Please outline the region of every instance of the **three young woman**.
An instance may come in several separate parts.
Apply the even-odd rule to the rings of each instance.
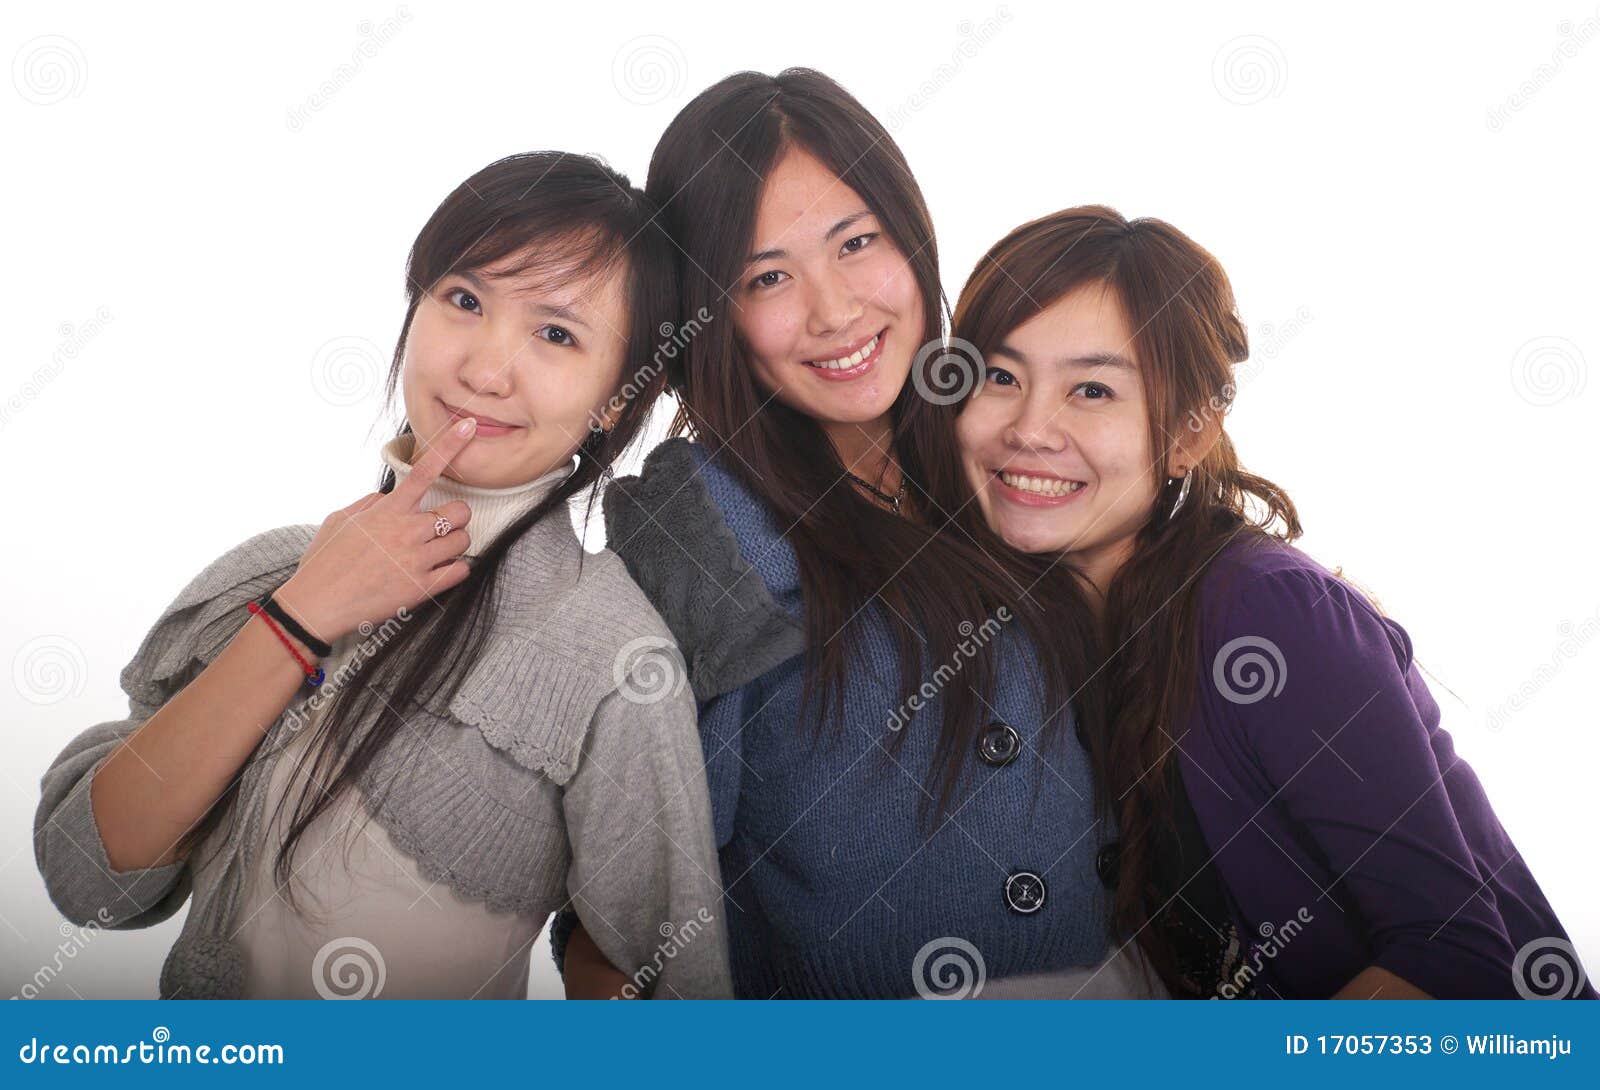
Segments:
[[[1565,935],[1438,721],[1402,629],[1286,543],[1300,528],[1287,496],[1241,468],[1221,424],[1246,339],[1216,261],[1170,226],[1077,209],[1021,227],[987,254],[959,301],[953,331],[987,362],[970,397],[950,396],[923,370],[944,344],[934,228],[904,158],[880,123],[828,78],[799,69],[730,77],[697,96],[660,139],[644,196],[592,161],[519,156],[471,178],[433,217],[412,254],[412,300],[395,363],[411,424],[387,448],[385,486],[324,523],[263,533],[214,563],[167,610],[124,675],[132,714],[82,735],[48,773],[35,843],[52,895],[71,917],[108,905],[121,927],[164,919],[194,889],[196,903],[163,975],[163,994],[325,995],[326,968],[352,936],[383,953],[387,994],[521,994],[528,943],[552,908],[569,995],[901,996],[987,994],[1240,996],[1515,995],[1529,944]],[[669,370],[685,431],[604,493],[610,553],[582,557],[563,502],[597,481],[667,379],[647,356],[655,328],[684,314],[700,315]],[[671,630],[693,691],[639,700],[628,672],[630,649],[664,646]],[[295,705],[317,651],[343,699]],[[370,654],[353,641],[391,615],[404,621]],[[695,932],[661,956],[662,925]],[[475,439],[449,430],[465,414],[479,417]],[[484,552],[465,568],[468,523]]]
[[[567,501],[595,483],[637,430],[662,382],[648,377],[659,328],[679,313],[668,241],[652,227],[653,203],[623,177],[588,157],[544,152],[502,159],[467,179],[439,206],[415,240],[407,270],[409,301],[388,387],[402,389],[407,424],[385,447],[381,487],[315,525],[266,530],[213,561],[164,611],[121,676],[130,714],[79,735],[48,770],[36,823],[35,851],[51,895],[66,916],[128,928],[156,923],[194,899],[160,979],[166,997],[520,997],[526,993],[530,946],[554,908],[574,904],[604,956],[644,995],[716,996],[729,993],[721,897],[692,703],[682,691],[652,689],[650,653],[671,647],[669,633],[612,554],[585,555],[569,521]]]

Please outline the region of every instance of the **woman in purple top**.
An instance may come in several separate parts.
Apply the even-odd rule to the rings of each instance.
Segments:
[[[1293,503],[1269,481],[1244,471],[1222,424],[1233,395],[1232,368],[1249,354],[1227,277],[1211,255],[1167,223],[1085,206],[1021,226],[991,249],[965,287],[956,311],[954,349],[972,363],[975,382],[957,429],[984,514],[1009,543],[1029,552],[1058,551],[1094,590],[1108,654],[1098,678],[1111,711],[1103,736],[1090,740],[1107,817],[1120,831],[1114,914],[1120,942],[1136,942],[1173,994],[1201,997],[1595,997],[1570,941],[1467,764],[1458,757],[1414,662],[1410,638],[1359,591],[1287,544],[1301,532]]]

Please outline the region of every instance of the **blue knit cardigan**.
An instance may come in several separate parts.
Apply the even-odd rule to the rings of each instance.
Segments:
[[[947,987],[952,973],[993,978],[1095,965],[1109,953],[1109,884],[1114,876],[1115,833],[1096,817],[1088,759],[1072,728],[1040,731],[1045,711],[1029,644],[999,621],[973,617],[971,641],[997,644],[999,681],[984,714],[989,761],[973,754],[949,811],[930,822],[935,747],[945,686],[964,683],[959,664],[926,663],[920,710],[902,707],[896,646],[879,607],[862,610],[858,663],[846,679],[843,729],[802,720],[803,606],[797,559],[767,507],[701,446],[673,438],[652,451],[640,477],[617,479],[605,501],[607,540],[674,632],[696,696],[722,874],[736,992],[748,998],[906,997]],[[552,933],[559,963],[571,920]],[[890,744],[896,729],[907,733],[898,749]]]

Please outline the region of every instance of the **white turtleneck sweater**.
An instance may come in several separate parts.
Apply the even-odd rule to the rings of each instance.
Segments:
[[[504,529],[541,500],[572,471],[569,465],[564,465],[543,476],[527,483],[492,489],[465,484],[441,474],[426,491],[419,507],[422,511],[435,510],[452,501],[461,500],[469,506],[471,517],[466,529],[471,540],[467,555],[476,556]],[[383,460],[395,474],[397,484],[410,474],[415,454],[415,435],[406,433],[389,440],[381,450]]]
[[[276,890],[272,869],[299,791],[296,766],[331,700],[322,700],[306,717],[272,768],[265,804],[270,818],[292,783],[295,790],[279,815],[266,826],[265,843],[258,846],[242,889],[237,937],[245,961],[244,998],[314,998],[349,994],[348,981],[358,980],[368,996],[377,983],[371,951],[382,950],[381,990],[374,998],[524,998],[528,990],[529,950],[545,920],[491,909],[425,877],[379,822],[370,820],[357,789],[348,791],[306,831],[296,848],[294,886],[298,907],[292,907]],[[468,555],[476,556],[501,531],[545,497],[570,470],[564,466],[533,481],[496,490],[469,485],[441,475],[426,491],[419,508],[427,511],[459,499],[470,507]],[[382,456],[400,481],[411,472],[415,437],[403,434],[383,445]],[[333,652],[322,664],[330,686],[365,637],[354,632],[333,644]],[[223,858],[215,841],[195,855],[202,861],[194,874],[197,888],[220,880]]]

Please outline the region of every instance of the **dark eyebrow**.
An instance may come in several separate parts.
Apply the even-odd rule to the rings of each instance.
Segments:
[[[869,210],[863,209],[840,220],[829,229],[823,237],[823,241],[830,241],[854,224],[874,214]],[[746,264],[753,264],[767,260],[781,258],[789,256],[788,251],[781,249],[769,249],[754,253],[749,258]]]
[[[592,326],[576,311],[569,306],[530,302],[528,308],[537,314],[558,319],[582,326],[587,330],[592,331]],[[470,270],[461,270],[455,274],[481,292],[487,290],[487,286],[483,280]]]
[[[1126,357],[1114,352],[1099,352],[1083,356],[1071,357],[1064,357],[1057,361],[1059,365],[1085,367],[1111,367],[1133,371],[1137,370],[1135,364]],[[1031,361],[1021,352],[1005,342],[991,350],[991,355],[1008,359],[1026,366]]]

